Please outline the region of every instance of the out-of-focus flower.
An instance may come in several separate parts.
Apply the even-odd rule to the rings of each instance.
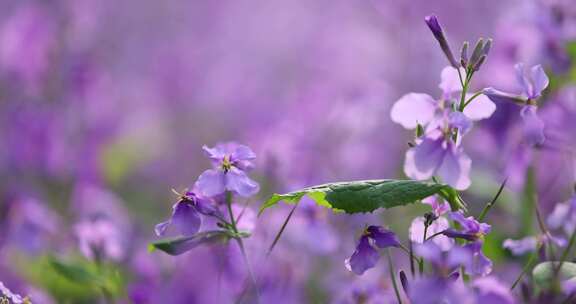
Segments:
[[[472,257],[471,252],[460,246],[453,246],[448,250],[444,250],[435,243],[431,241],[427,241],[422,244],[416,244],[414,248],[414,253],[433,265],[436,275],[443,277],[447,277],[451,275],[453,271],[459,267],[468,265]]]
[[[557,246],[562,247],[566,246],[566,239],[549,235],[542,234],[537,236],[529,236],[518,240],[510,239],[506,239],[503,243],[503,247],[511,251],[513,255],[519,256],[527,253],[536,251],[539,245],[544,245],[550,242]]]
[[[80,250],[84,256],[91,259],[98,260],[107,258],[118,261],[123,258],[125,252],[124,251],[121,233],[116,225],[111,221],[103,217],[99,217],[97,218],[84,220],[76,224],[74,228],[76,236],[78,238]]]
[[[164,235],[169,226],[173,225],[179,234],[187,236],[193,235],[199,231],[202,223],[202,219],[201,214],[209,216],[221,217],[219,209],[207,198],[198,195],[191,191],[187,191],[184,195],[180,195],[179,199],[173,206],[173,211],[171,217],[167,221],[160,223],[155,226],[155,231],[158,236]]]
[[[558,229],[562,228],[567,235],[571,235],[575,231],[576,227],[576,194],[570,200],[561,203],[557,203],[554,209],[547,219],[547,223],[550,229]]]
[[[537,114],[536,100],[541,96],[543,91],[548,87],[549,80],[541,65],[533,66],[530,70],[525,69],[524,65],[520,63],[515,65],[517,80],[521,88],[521,94],[517,94],[504,92],[491,88],[487,88],[483,90],[484,95],[496,102],[512,102],[523,106],[520,113],[524,126],[524,137],[526,142],[531,145],[540,145],[545,141],[544,130],[544,123]]]
[[[423,277],[411,283],[408,293],[411,304],[434,304],[438,303],[459,304],[471,304],[476,303],[474,295],[470,289],[460,281],[456,281],[449,279],[434,276],[432,277]]]
[[[230,142],[231,143],[219,144],[213,148],[202,147],[214,165],[214,169],[210,169],[203,172],[199,177],[196,183],[197,189],[206,196],[214,196],[228,191],[232,191],[242,196],[247,197],[251,196],[259,191],[259,185],[248,177],[245,172],[253,168],[253,160],[257,157],[249,147]]]
[[[512,304],[516,303],[516,302],[509,288],[497,279],[491,276],[487,276],[489,277],[484,277],[475,279],[471,284],[471,286],[474,290],[476,299],[476,303],[483,303],[506,304]]]
[[[430,197],[423,199],[422,202],[431,206],[432,210],[432,211],[436,217],[438,217],[444,214],[450,210],[450,206],[446,201],[441,198],[437,196],[430,196]]]
[[[344,261],[347,269],[358,275],[362,275],[367,270],[375,266],[379,258],[379,254],[374,245],[381,249],[392,247],[399,247],[400,243],[393,232],[380,226],[369,226],[364,231],[352,256]]]

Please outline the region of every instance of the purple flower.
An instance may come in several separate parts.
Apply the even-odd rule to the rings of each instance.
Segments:
[[[196,187],[200,192],[206,196],[214,196],[229,191],[233,191],[244,197],[248,197],[253,195],[259,191],[259,185],[248,177],[245,172],[249,170],[253,167],[252,161],[257,157],[252,150],[246,146],[235,144],[237,143],[226,143],[224,144],[219,144],[213,148],[203,147],[204,150],[213,163],[214,169],[210,169],[203,172],[198,179],[196,183]]]
[[[443,235],[453,238],[457,238],[464,239],[469,241],[473,241],[482,240],[485,235],[490,232],[491,226],[488,224],[479,222],[471,216],[465,218],[462,211],[451,212],[450,216],[453,220],[457,222],[461,225],[461,230],[450,229],[446,230]]]
[[[441,80],[439,87],[442,91],[442,99],[436,100],[427,94],[419,93],[410,93],[403,96],[395,102],[391,110],[391,120],[403,126],[405,129],[415,129],[418,124],[425,126],[430,125],[443,124],[442,122],[446,120],[448,116],[452,111],[451,107],[453,103],[457,103],[455,93],[461,92],[462,88],[460,82],[458,72],[455,68],[448,66],[443,69],[441,73]],[[480,95],[467,105],[463,112],[465,118],[474,121],[489,118],[494,112],[496,108],[495,104],[487,97]],[[466,97],[470,99],[471,95]],[[462,117],[457,118],[462,120]]]
[[[466,274],[473,275],[485,276],[491,273],[493,265],[491,260],[484,255],[482,251],[482,241],[476,241],[467,244],[463,247],[471,253],[471,257],[465,265]]]
[[[518,94],[503,92],[490,87],[483,90],[483,94],[495,102],[511,102],[523,105],[520,113],[524,126],[524,137],[526,142],[531,145],[541,145],[545,141],[544,130],[544,123],[537,115],[536,99],[540,97],[549,84],[549,79],[540,65],[533,66],[530,70],[525,69],[524,65],[520,63],[515,65],[516,73],[516,77],[522,92]]]
[[[435,304],[439,303],[456,304],[471,304],[476,303],[472,291],[461,282],[439,277],[425,277],[417,280],[411,284],[408,292],[408,296],[411,304]]]
[[[450,205],[445,201],[441,198],[437,196],[430,196],[430,197],[423,199],[422,202],[431,206],[432,210],[432,211],[436,217],[438,217],[444,214],[450,210]]]
[[[421,257],[428,262],[432,264],[437,274],[443,277],[448,277],[457,268],[469,264],[472,257],[471,252],[460,246],[454,246],[448,250],[444,250],[434,242],[428,241],[421,244],[417,244],[414,248],[415,254]]]
[[[81,221],[75,225],[74,230],[79,242],[80,251],[81,251],[83,255],[91,259],[98,260],[104,258],[109,258],[113,260],[120,260],[124,255],[124,251],[123,244],[119,228],[110,220],[104,217],[100,217],[95,219]]]
[[[495,278],[490,276],[476,279],[472,282],[471,286],[474,290],[476,297],[476,302],[479,303],[512,304],[516,303],[516,302],[509,288],[501,282]]]
[[[6,300],[10,303],[18,304],[25,303],[29,303],[29,299],[25,298],[15,293],[14,293],[9,289],[0,281],[0,295],[2,295],[2,298]]]
[[[459,190],[464,190],[468,188],[470,184],[469,174],[471,167],[471,160],[464,152],[461,146],[459,146],[450,139],[446,139],[442,134],[438,134],[434,137],[428,136],[424,137],[420,143],[406,152],[404,171],[407,176],[416,180],[425,180],[437,175],[446,183]]]
[[[530,236],[517,240],[510,239],[506,239],[503,243],[503,247],[511,251],[513,255],[519,256],[527,253],[536,251],[536,250],[540,244],[546,245],[549,242],[551,242],[557,246],[562,247],[566,246],[566,241],[564,238],[552,236],[552,235],[541,234],[537,236]]]
[[[567,235],[570,235],[576,228],[576,194],[571,199],[565,202],[561,203],[557,203],[554,209],[547,219],[547,223],[550,229],[558,229],[562,228]]]
[[[188,191],[185,195],[181,195],[177,203],[173,205],[173,211],[170,219],[155,226],[155,231],[158,236],[164,235],[169,226],[173,225],[180,235],[189,236],[193,235],[199,231],[202,223],[202,219],[201,214],[209,216],[222,217],[218,208],[206,198],[197,195],[193,192]]]
[[[356,248],[351,257],[345,260],[345,265],[348,270],[353,272],[358,275],[362,275],[367,270],[375,266],[379,258],[379,254],[374,245],[381,249],[392,247],[399,247],[400,243],[393,232],[380,226],[370,226],[365,229],[360,239]]]

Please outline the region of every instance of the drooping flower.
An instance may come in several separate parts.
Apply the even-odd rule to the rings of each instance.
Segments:
[[[379,258],[379,254],[375,246],[381,249],[392,247],[399,247],[400,243],[393,232],[380,226],[369,226],[364,231],[360,239],[356,248],[351,257],[345,260],[345,265],[347,269],[358,275],[362,275],[367,270],[375,266]]]
[[[460,211],[450,213],[452,219],[458,223],[461,227],[459,230],[453,229],[448,229],[444,231],[444,235],[451,238],[463,239],[470,242],[462,247],[466,249],[471,253],[472,256],[465,268],[468,274],[475,275],[486,275],[490,273],[492,269],[492,262],[483,254],[482,250],[483,240],[485,235],[490,232],[491,226],[488,224],[479,222],[471,216],[466,218],[461,211]]]
[[[523,122],[524,132],[524,137],[526,142],[531,145],[540,145],[545,141],[544,130],[544,123],[537,114],[537,104],[536,100],[541,96],[543,91],[549,86],[549,80],[543,69],[540,65],[536,65],[528,70],[520,63],[515,65],[517,80],[521,88],[521,94],[503,92],[490,87],[483,90],[483,94],[495,102],[510,102],[522,105],[520,114]]]
[[[249,178],[246,174],[247,171],[253,168],[253,160],[257,157],[249,147],[230,142],[230,143],[219,144],[212,148],[205,146],[203,148],[207,155],[212,161],[214,168],[204,171],[199,177],[196,183],[196,187],[204,196],[214,196],[228,191],[232,191],[244,197],[248,197],[253,195],[259,191],[259,187],[258,183]]]
[[[219,209],[206,198],[198,195],[194,192],[188,190],[184,195],[180,195],[178,201],[173,206],[173,211],[171,217],[167,221],[160,223],[155,226],[155,231],[158,236],[164,235],[169,226],[172,224],[179,234],[186,236],[193,235],[199,231],[202,223],[202,219],[201,215],[221,217]]]

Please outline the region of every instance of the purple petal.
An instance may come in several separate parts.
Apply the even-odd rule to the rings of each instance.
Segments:
[[[425,221],[424,217],[418,217],[413,220],[409,229],[409,237],[412,242],[417,243],[422,243],[424,235],[424,223]],[[427,233],[427,238],[435,234],[445,230],[449,227],[449,223],[444,217],[440,217],[433,222],[428,228]],[[433,242],[440,247],[441,250],[446,251],[453,247],[454,242],[453,240],[443,235],[437,235],[429,241]]]
[[[376,245],[377,246],[382,249],[390,247],[399,247],[400,243],[395,234],[395,233],[380,226],[370,226],[367,228],[368,236],[373,239]]]
[[[456,128],[460,131],[462,135],[467,133],[471,128],[472,126],[472,122],[464,113],[460,112],[456,111],[458,112],[451,112],[448,117],[449,124],[451,128]]]
[[[547,219],[547,223],[551,229],[557,229],[561,227],[566,223],[572,212],[572,208],[569,204],[565,203],[558,203],[555,207],[551,214],[549,215]]]
[[[448,251],[446,259],[446,266],[449,268],[455,268],[461,266],[465,266],[473,258],[472,253],[468,250],[462,247],[458,246],[454,246],[451,250]]]
[[[244,145],[237,145],[237,146],[234,150],[231,155],[232,160],[234,161],[241,160],[253,160],[256,158],[256,154],[248,147]]]
[[[479,95],[466,106],[463,112],[471,120],[475,121],[488,118],[492,116],[496,109],[496,105],[487,96],[483,95]],[[467,99],[468,98],[472,97],[467,95]]]
[[[441,248],[433,242],[426,242],[422,244],[416,244],[414,247],[414,253],[419,256],[423,258],[427,261],[440,266],[443,262],[443,256]]]
[[[433,139],[425,137],[422,142],[415,147],[410,149],[406,153],[406,157],[404,167],[405,174],[409,177],[416,180],[423,180],[431,178],[441,163],[447,150],[443,146],[443,139]]]
[[[426,94],[416,93],[410,93],[403,96],[393,104],[391,111],[391,120],[403,126],[405,129],[415,129],[418,123],[424,125],[428,123],[433,119],[436,109],[436,102],[433,98]]]
[[[225,192],[226,188],[226,182],[225,173],[218,169],[211,169],[203,172],[199,177],[196,183],[195,188],[197,189],[205,196],[211,197]]]
[[[512,304],[516,303],[516,302],[509,288],[500,282],[496,279],[492,277],[484,277],[476,279],[472,284],[472,288],[473,286],[476,291],[477,295],[477,303],[487,303],[508,304]]]
[[[437,175],[441,177],[442,181],[459,190],[464,190],[468,188],[471,182],[469,176],[471,168],[471,159],[460,149],[451,145],[445,154],[440,166],[437,171]]]
[[[534,237],[527,237],[519,240],[507,239],[503,242],[503,247],[511,251],[513,255],[519,256],[529,252],[535,251],[538,243],[537,239]]]
[[[545,140],[544,129],[544,122],[539,118],[537,114],[537,110],[536,106],[527,105],[523,107],[520,113],[523,120],[524,126],[524,137],[526,142],[530,145],[539,145],[543,144]]]
[[[530,81],[526,76],[524,64],[520,63],[519,63],[515,65],[516,77],[518,82],[521,86],[524,93],[527,97],[531,97],[532,95],[533,89],[532,85]]]
[[[441,81],[438,87],[444,92],[444,98],[449,99],[452,93],[461,91],[462,87],[458,73],[457,69],[451,66],[447,66],[442,70],[441,75]]]
[[[345,265],[347,269],[353,272],[358,275],[362,275],[365,271],[375,266],[379,258],[378,252],[370,244],[368,236],[362,236],[360,239],[355,251],[350,258],[345,260]]]
[[[212,148],[207,147],[209,146],[204,145],[202,148],[207,156],[214,162],[218,163],[222,161],[226,155],[226,151],[224,149],[222,145],[217,145]]]
[[[492,271],[492,263],[482,252],[482,242],[476,242],[470,243],[463,247],[467,249],[473,254],[471,259],[466,267],[466,272],[471,275],[477,275],[484,276],[488,274]]]
[[[187,236],[193,235],[199,231],[202,221],[201,217],[197,211],[191,203],[183,201],[177,203],[174,207],[174,211],[171,220],[171,222],[180,234]]]
[[[167,221],[160,223],[155,226],[155,232],[157,236],[163,236],[165,233],[169,225],[170,225],[170,221]]]
[[[248,197],[253,195],[259,191],[259,184],[252,180],[241,170],[237,168],[233,167],[226,173],[226,189],[233,191],[244,197]]]
[[[533,90],[531,95],[530,96],[531,98],[535,98],[539,97],[542,93],[543,90],[546,89],[549,84],[549,80],[543,69],[541,65],[536,65],[531,68],[531,77],[533,84]]]

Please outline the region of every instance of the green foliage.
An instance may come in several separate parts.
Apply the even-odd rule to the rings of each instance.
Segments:
[[[464,203],[455,190],[447,185],[442,184],[409,180],[370,180],[332,183],[310,187],[284,194],[275,194],[262,205],[260,213],[282,201],[289,203],[297,203],[306,195],[316,202],[319,205],[329,208],[337,212],[356,213],[372,212],[379,208],[390,208],[410,204],[436,194],[440,195],[449,202],[453,210],[464,209]]]
[[[212,231],[201,232],[191,236],[183,237],[179,237],[162,240],[149,244],[149,251],[159,250],[171,255],[179,255],[200,245],[227,241],[231,238],[245,238],[249,236],[249,233],[245,232],[240,232],[236,233],[226,230],[216,230]]]

